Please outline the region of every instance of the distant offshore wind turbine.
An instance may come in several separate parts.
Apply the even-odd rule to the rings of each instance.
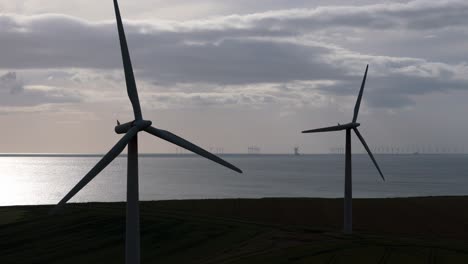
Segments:
[[[352,233],[352,181],[351,152],[351,130],[353,130],[361,142],[368,153],[383,180],[386,181],[374,157],[364,139],[357,128],[361,124],[356,122],[358,115],[362,97],[366,81],[369,65],[367,65],[360,90],[354,110],[354,114],[352,122],[342,125],[338,124],[337,126],[328,127],[310,130],[303,131],[302,133],[309,133],[326,132],[346,130],[346,137],[345,160],[345,186],[344,209],[344,232],[350,234]]]
[[[117,0],[114,0],[114,4],[124,69],[128,96],[129,96],[133,109],[135,120],[121,125],[118,121],[115,132],[119,134],[125,134],[117,143],[82,179],[57,205],[52,211],[52,214],[59,209],[93,179],[123,151],[128,144],[127,193],[126,232],[126,264],[136,264],[140,263],[140,241],[139,218],[139,198],[138,175],[138,143],[137,134],[142,131],[146,132],[206,158],[231,169],[239,173],[243,173],[240,169],[218,157],[203,149],[170,132],[153,127],[151,121],[143,119],[130,57]]]

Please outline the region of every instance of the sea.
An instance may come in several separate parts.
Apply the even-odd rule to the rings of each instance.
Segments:
[[[344,155],[336,154],[296,155],[244,155],[226,154],[220,156],[243,170],[244,174],[239,174],[217,164],[194,155],[165,155],[154,154],[140,156],[139,163],[140,200],[206,199],[215,198],[309,197],[336,198],[343,197],[344,185]],[[353,172],[353,198],[376,198],[401,197],[468,195],[468,154],[376,154],[375,156],[387,180],[382,180],[368,156],[363,154],[353,154],[352,168]],[[0,155],[0,206],[22,205],[55,204],[101,159],[98,155]],[[101,202],[126,201],[126,156],[120,156],[115,160],[69,202]]]

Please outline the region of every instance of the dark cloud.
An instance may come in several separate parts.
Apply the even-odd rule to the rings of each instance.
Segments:
[[[39,86],[25,86],[22,80],[17,76],[16,72],[9,72],[0,77],[0,107],[29,107],[50,104],[77,103],[81,101],[81,97],[78,92],[71,91],[67,89],[60,89],[55,87]]]
[[[267,41],[227,39],[216,44],[180,46],[175,45],[158,54],[148,54],[138,61],[150,69],[141,71],[146,77],[151,76],[161,81],[173,83],[182,82],[204,82],[220,84],[240,84],[274,82],[286,82],[296,80],[329,79],[344,74],[343,70],[322,62],[320,58],[321,54],[330,53],[328,49],[321,47],[310,47],[289,43],[278,43]],[[157,58],[166,63],[149,65],[153,62],[152,58]]]
[[[335,95],[354,95],[359,86],[361,68],[369,62],[375,71],[370,73],[372,82],[367,99],[372,107],[401,107],[412,103],[412,96],[444,91],[466,89],[467,78],[462,78],[468,71],[464,65],[434,63],[421,59],[372,55],[352,51],[334,44],[327,35],[345,36],[346,31],[378,30],[384,32],[388,30],[425,31],[439,31],[448,28],[459,28],[467,22],[468,4],[463,1],[449,1],[437,2],[413,1],[408,3],[400,3],[359,6],[333,6],[310,9],[292,9],[242,15],[233,15],[202,20],[180,22],[170,21],[126,21],[126,28],[134,64],[139,80],[167,87],[168,91],[181,83],[200,84],[210,84],[209,95],[184,95],[196,104],[232,104],[249,101],[271,103],[277,102],[279,97],[290,97],[286,88],[281,93],[269,91],[261,94],[247,94],[244,99],[229,95],[215,96],[224,85],[241,85],[275,83],[287,88],[289,83],[301,81],[331,80],[334,84],[321,87],[317,90]],[[27,17],[2,14],[0,18],[0,43],[2,43],[0,68],[15,69],[85,68],[105,71],[122,68],[116,30],[114,22],[89,22],[63,15],[44,15]],[[11,94],[30,94],[29,99],[15,102],[21,104],[39,104],[41,99],[45,102],[70,102],[79,100],[79,96],[64,89],[37,87],[28,90],[17,80],[6,89]],[[82,76],[76,76],[71,79],[77,83],[91,82]],[[306,90],[294,91],[294,97],[299,98]],[[5,104],[15,101],[3,99]]]
[[[432,31],[440,28],[462,26],[468,22],[468,3],[461,1],[436,2],[414,1],[409,3],[383,4],[347,7],[340,6],[322,7],[311,9],[282,10],[245,15],[234,15],[203,20],[180,22],[169,21],[137,22],[127,23],[126,27],[130,44],[136,60],[147,62],[138,67],[144,67],[171,62],[159,56],[166,54],[173,56],[186,49],[185,54],[172,60],[183,63],[185,59],[201,49],[189,47],[188,43],[209,44],[205,47],[212,50],[211,59],[215,60],[219,53],[212,45],[227,39],[240,38],[263,37],[276,38],[298,36],[309,33],[343,27],[354,29],[391,29],[400,28],[420,30],[426,28]],[[9,68],[76,67],[113,68],[119,67],[118,44],[114,22],[91,23],[71,17],[60,15],[44,15],[28,17],[1,15],[0,20],[0,39],[2,46],[0,67]],[[152,62],[143,59],[146,55],[153,55]],[[243,42],[247,45],[252,42]]]
[[[213,32],[166,32],[144,33],[145,24],[139,27],[131,25],[127,27],[129,42],[136,70],[143,69],[142,74],[164,83],[189,82],[210,82],[222,84],[231,84],[265,82],[286,82],[290,80],[302,80],[330,77],[342,71],[320,61],[320,55],[331,51],[325,47],[317,46],[307,47],[298,43],[277,42],[259,39],[250,39],[251,35],[272,37],[269,30],[246,30],[241,34],[236,30]],[[54,16],[50,17],[42,17],[26,23],[16,21],[17,26],[10,26],[14,22],[5,23],[11,27],[0,34],[3,48],[0,54],[5,58],[0,63],[0,67],[9,68],[52,68],[71,67],[112,69],[121,67],[119,48],[114,25],[108,24],[89,24],[63,16]]]
[[[24,91],[23,83],[19,80],[17,80],[17,76],[15,72],[9,72],[0,77],[0,89],[3,91],[9,91],[10,94],[16,94],[20,93]]]
[[[372,107],[381,108],[397,108],[409,106],[415,103],[412,97],[433,93],[441,93],[453,90],[468,90],[468,80],[458,80],[451,78],[450,73],[441,73],[446,77],[425,77],[411,76],[403,74],[391,74],[387,76],[373,76],[371,72],[367,80],[364,100]],[[344,96],[354,96],[358,93],[362,80],[358,76],[344,81],[339,82],[335,85],[319,88],[323,91],[329,94]]]

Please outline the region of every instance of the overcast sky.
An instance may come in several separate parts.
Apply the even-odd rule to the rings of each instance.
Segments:
[[[304,153],[328,152],[330,148],[344,145],[344,133],[303,135],[301,130],[349,122],[366,64],[371,65],[359,119],[362,133],[370,145],[464,147],[468,130],[468,56],[468,1],[379,1],[231,0],[227,1],[215,0],[186,1],[178,0],[120,0],[144,116],[157,127],[172,131],[206,148],[224,148],[225,152],[244,153],[249,145],[257,145],[266,153],[287,153],[297,144]],[[113,131],[117,118],[123,123],[132,119],[131,106],[126,94],[112,1],[70,0],[32,0],[22,1],[0,0],[0,120],[1,126],[0,153],[105,153],[119,137]],[[176,147],[141,133],[140,147],[143,152],[174,152]]]

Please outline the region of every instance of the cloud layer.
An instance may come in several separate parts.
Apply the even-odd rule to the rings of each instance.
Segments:
[[[367,46],[365,39],[377,30],[383,35],[401,31],[411,34],[438,34],[447,30],[465,32],[463,25],[468,22],[468,4],[464,1],[413,1],[408,3],[382,4],[359,6],[338,6],[274,11],[245,15],[233,15],[203,20],[175,21],[126,21],[126,27],[130,46],[138,76],[148,91],[162,91],[156,87],[167,87],[158,100],[170,101],[170,89],[178,89],[178,93],[172,93],[175,102],[188,100],[195,104],[225,104],[250,102],[244,98],[256,98],[258,94],[244,94],[241,86],[257,84],[263,87],[268,83],[288,87],[298,82],[317,81],[330,81],[336,84],[316,88],[329,95],[353,95],[358,87],[365,63],[371,64],[369,96],[366,97],[371,107],[397,108],[412,105],[412,96],[434,92],[466,89],[468,68],[464,62],[446,63],[405,56],[388,56],[384,54],[368,54],[347,48],[345,42],[357,42]],[[89,22],[69,16],[55,15],[22,16],[5,14],[0,16],[0,41],[2,45],[0,67],[6,69],[91,69],[104,72],[116,70],[122,67],[114,22]],[[275,98],[289,97],[286,89],[283,94],[262,94],[260,101],[276,102]],[[183,83],[213,88],[193,92],[179,90]],[[238,86],[239,93],[227,92],[219,87]],[[316,92],[312,88],[303,90],[303,95]],[[37,100],[49,101],[40,95]],[[396,44],[405,38],[395,39]]]
[[[418,120],[431,120],[427,111],[418,110],[419,104],[427,104],[432,109],[445,108],[436,104],[438,96],[444,97],[447,105],[454,97],[459,105],[468,87],[468,65],[465,54],[468,47],[468,3],[464,1],[406,1],[372,4],[374,1],[327,1],[327,6],[314,6],[308,1],[287,1],[279,0],[257,3],[245,0],[213,2],[203,0],[211,14],[229,14],[201,19],[175,20],[150,19],[151,8],[144,14],[132,5],[122,4],[126,30],[144,113],[152,114],[161,120],[189,126],[212,126],[204,119],[218,120],[227,134],[238,128],[230,124],[242,124],[253,128],[244,136],[260,141],[275,127],[275,133],[305,129],[297,124],[318,123],[327,125],[330,118],[347,118],[354,104],[366,64],[371,64],[362,111],[364,118],[383,113],[419,113]],[[52,122],[100,125],[99,121],[125,117],[131,118],[129,101],[126,94],[115,20],[83,19],[75,16],[48,13],[36,14],[31,10],[47,11],[55,9],[39,8],[38,1],[30,1],[31,5],[23,6],[14,13],[0,13],[0,107],[1,119],[16,113],[35,115],[46,112]],[[179,0],[172,4],[161,3],[160,7],[174,8],[183,5]],[[392,124],[399,122],[407,128],[411,122],[394,120],[388,117]],[[106,17],[112,18],[112,9],[106,10]],[[262,135],[255,139],[253,129]],[[9,3],[6,10],[16,10]],[[229,123],[224,123],[225,115],[229,116]],[[197,10],[198,14],[204,14],[206,10]],[[210,140],[216,136],[207,132]],[[269,134],[275,144],[280,144]],[[75,130],[84,133],[81,127]]]

